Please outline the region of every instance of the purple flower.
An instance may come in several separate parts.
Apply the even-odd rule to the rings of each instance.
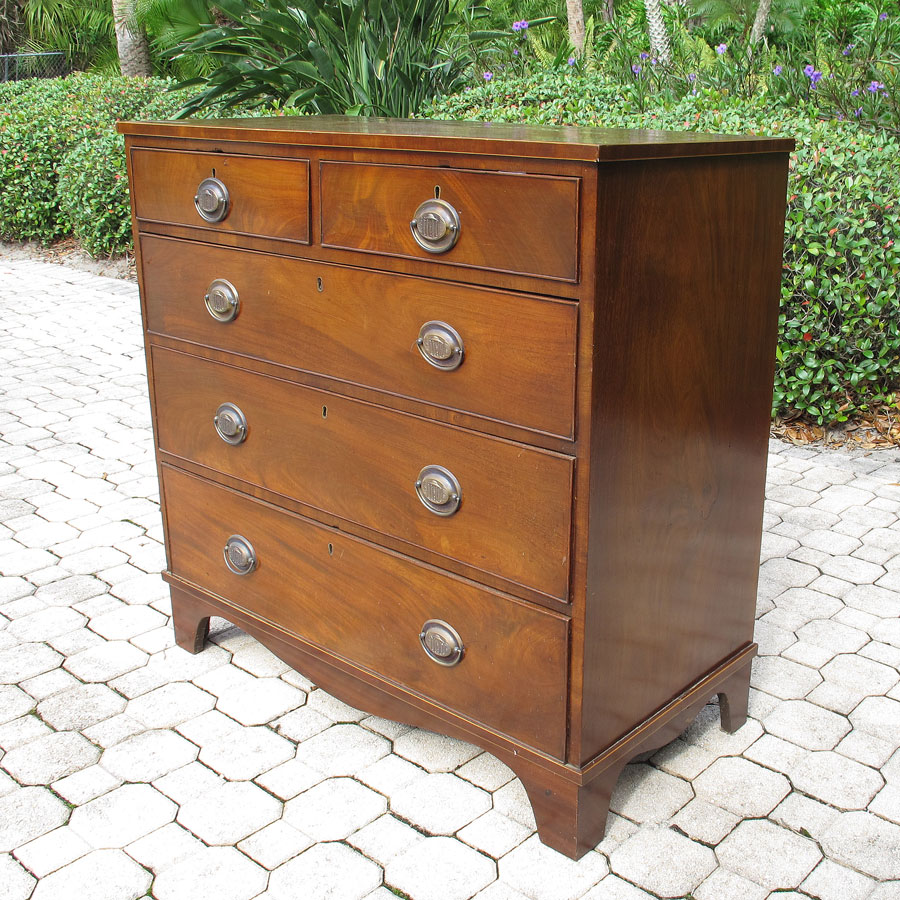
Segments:
[[[631,69],[634,75],[639,75],[642,70],[641,66],[636,64],[631,65]]]
[[[850,43],[846,46],[842,52],[844,56],[849,56],[851,52],[855,47],[855,44]]]
[[[576,58],[574,57],[569,57],[566,63],[570,66],[574,66],[576,63]]]
[[[854,115],[857,117],[861,117],[863,110],[861,106],[854,111]]]
[[[773,69],[773,74],[776,76],[782,75],[781,74],[783,70],[783,67],[779,64],[780,65],[776,65]]]
[[[813,73],[815,70],[813,65],[809,64],[804,69],[804,74],[808,77],[812,77]]]
[[[519,51],[518,49],[514,49],[513,51],[513,55],[517,56],[519,55]]]
[[[696,73],[689,73],[687,77],[689,82],[691,83],[695,82],[697,77]]]
[[[727,48],[727,44],[724,42],[715,47],[717,54],[722,55],[726,54]]]
[[[850,96],[855,97],[859,95],[859,89],[855,89],[851,92]]]
[[[871,93],[876,93],[880,90],[884,90],[884,84],[874,80],[868,85],[867,90]]]
[[[529,26],[528,20],[521,20],[512,23],[512,30],[516,32],[527,30]]]
[[[888,16],[887,12],[882,12],[879,16],[879,20],[882,21],[887,20]]]
[[[650,62],[653,66],[657,65],[657,59],[655,58],[651,58]]]
[[[489,71],[486,71],[483,73],[483,77],[485,81],[490,81],[493,77],[493,73]]]
[[[645,52],[641,52],[639,55],[639,59],[645,60],[649,58],[649,53]]]

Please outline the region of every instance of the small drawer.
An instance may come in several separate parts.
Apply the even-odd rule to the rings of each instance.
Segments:
[[[315,645],[471,717],[558,758],[563,758],[566,741],[567,618],[505,597],[316,524],[169,467],[163,467],[163,485],[169,532],[169,557],[173,574]]]
[[[578,281],[578,218],[579,178],[456,169],[323,161],[320,165],[322,240],[324,246],[402,257],[438,260],[444,264],[574,282]]]
[[[378,272],[341,267],[144,235],[141,242],[148,330],[154,332],[517,425],[566,438],[573,437],[577,314],[576,304]]]
[[[146,149],[133,149],[131,159],[134,184],[141,184],[141,190],[136,192],[136,217],[141,223],[154,222],[191,226],[236,234],[268,237],[305,244],[310,240],[309,211],[309,164],[307,160]]]
[[[480,434],[154,346],[152,356],[159,449],[315,508],[559,599],[567,599],[573,458]]]

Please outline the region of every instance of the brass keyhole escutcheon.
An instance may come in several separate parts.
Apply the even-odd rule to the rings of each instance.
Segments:
[[[419,635],[420,642],[425,652],[432,660],[440,665],[448,667],[454,666],[460,662],[464,653],[464,648],[461,638],[454,628],[444,621],[433,619],[425,622]]]

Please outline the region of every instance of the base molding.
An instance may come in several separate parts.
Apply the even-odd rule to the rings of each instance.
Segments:
[[[177,645],[191,653],[201,652],[207,640],[210,616],[222,616],[257,639],[282,660],[343,701],[369,713],[471,742],[490,752],[508,766],[522,782],[531,803],[541,842],[575,860],[594,848],[603,839],[612,791],[625,765],[635,757],[660,748],[682,733],[712,696],[718,694],[722,728],[733,733],[746,722],[751,664],[758,645],[748,644],[585,765],[578,767],[556,760],[437,705],[422,696],[390,683],[303,641],[271,624],[166,572],[164,577],[171,587],[173,620]]]

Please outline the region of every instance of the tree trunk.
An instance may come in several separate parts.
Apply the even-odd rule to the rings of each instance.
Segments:
[[[646,15],[650,40],[651,55],[657,59],[660,64],[667,65],[671,62],[671,51],[669,39],[662,14],[660,0],[645,0]]]
[[[567,15],[569,36],[570,41],[575,50],[577,56],[581,56],[584,48],[585,30],[582,0],[566,0]]]
[[[615,15],[614,0],[603,0],[601,7],[601,15],[604,22],[611,23],[615,22]]]
[[[772,0],[759,0],[755,17],[751,30],[749,40],[749,44],[751,47],[761,40],[767,24],[772,4]]]
[[[146,36],[134,21],[134,0],[112,0],[115,29],[121,75],[146,77],[152,74],[148,40]]]
[[[10,54],[16,51],[20,34],[20,24],[21,20],[19,0],[0,0],[0,54]]]

